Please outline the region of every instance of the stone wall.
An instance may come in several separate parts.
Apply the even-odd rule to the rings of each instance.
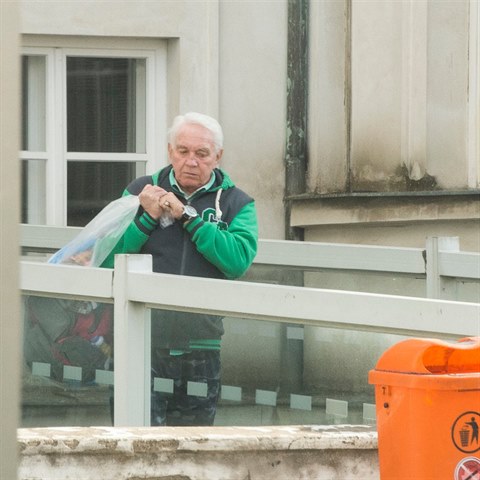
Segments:
[[[373,427],[361,426],[285,426],[281,427],[181,427],[123,428],[101,427],[80,428],[74,427],[30,429],[18,429],[18,440],[20,455],[18,480],[90,480],[95,477],[104,480],[284,480],[306,479],[311,480],[355,480],[378,480],[377,435]]]

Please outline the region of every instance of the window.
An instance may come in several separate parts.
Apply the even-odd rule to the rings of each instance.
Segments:
[[[159,131],[165,132],[166,103],[165,98],[165,48],[158,47],[154,49],[137,50],[87,49],[54,47],[50,48],[30,47],[25,49],[22,59],[22,201],[22,223],[79,226],[84,226],[108,203],[121,195],[126,185],[137,176],[159,168],[165,163],[166,146],[163,135],[158,135]]]

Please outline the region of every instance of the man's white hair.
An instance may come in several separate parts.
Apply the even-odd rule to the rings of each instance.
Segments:
[[[175,145],[177,133],[182,126],[186,124],[195,124],[200,125],[207,129],[212,133],[213,139],[217,152],[223,148],[223,131],[218,121],[211,117],[200,113],[190,112],[183,115],[176,116],[167,134],[168,138],[168,142],[172,145]]]

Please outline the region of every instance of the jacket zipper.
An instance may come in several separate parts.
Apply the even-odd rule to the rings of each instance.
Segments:
[[[183,239],[183,244],[181,261],[180,270],[180,275],[185,275],[185,268],[186,262],[187,252],[188,242],[191,240],[188,238],[188,234],[184,229],[183,231],[184,234]],[[190,201],[187,201],[186,205],[190,205]],[[183,229],[183,226],[179,227]]]

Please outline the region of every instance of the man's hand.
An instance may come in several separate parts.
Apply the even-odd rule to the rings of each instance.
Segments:
[[[166,190],[158,186],[147,184],[139,195],[139,199],[140,203],[143,208],[153,219],[157,220],[160,218],[164,211],[162,208],[160,199],[167,194]]]
[[[176,219],[180,219],[183,214],[184,204],[178,199],[174,193],[168,192],[159,199],[160,206],[164,213],[164,214],[168,215],[172,218]]]

